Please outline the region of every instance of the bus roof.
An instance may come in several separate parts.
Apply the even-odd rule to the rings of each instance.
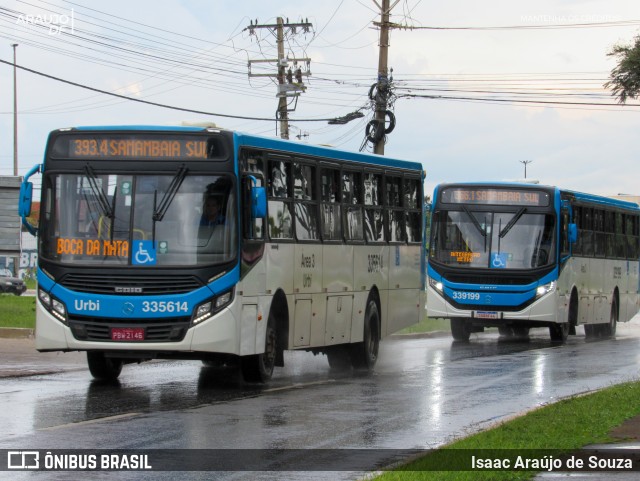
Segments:
[[[334,160],[359,162],[383,167],[405,169],[423,172],[422,163],[403,160],[372,154],[340,150],[332,147],[306,144],[281,139],[264,137],[233,131],[233,135],[238,145],[267,149],[282,150],[303,155],[316,155]],[[188,133],[212,131],[223,131],[227,129],[213,127],[191,126],[126,125],[115,125],[113,126],[84,126],[62,129],[56,131],[109,132],[119,131],[142,132],[165,132]]]
[[[463,182],[459,183],[446,183],[438,184],[435,189],[435,194],[444,188],[453,187],[468,187],[472,186],[489,187],[499,187],[538,190],[542,190],[571,196],[578,201],[605,206],[615,207],[625,209],[640,210],[640,206],[636,203],[599,195],[591,194],[565,189],[555,186],[518,182]]]

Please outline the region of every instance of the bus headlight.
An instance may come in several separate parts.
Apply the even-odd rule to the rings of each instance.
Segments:
[[[429,285],[435,290],[439,293],[442,294],[443,292],[443,283],[439,281],[434,280],[436,279],[429,278]]]
[[[202,304],[197,307],[194,314],[192,323],[195,325],[196,324],[211,317],[213,312],[213,304],[211,300],[207,302]]]
[[[51,296],[50,294],[40,288],[38,291],[38,297],[41,303],[45,309],[49,312],[57,319],[63,323],[67,325],[67,319],[66,306],[60,301]]]
[[[537,287],[536,294],[536,299],[540,298],[549,293],[554,291],[556,287],[556,283],[557,282],[553,281],[552,282],[542,286]]]
[[[193,326],[209,318],[230,304],[233,299],[233,290],[230,290],[223,293],[206,302],[201,304],[195,309],[192,321]]]
[[[232,291],[228,291],[228,292],[222,294],[215,298],[215,309],[217,310],[221,309],[230,303],[232,299]]]

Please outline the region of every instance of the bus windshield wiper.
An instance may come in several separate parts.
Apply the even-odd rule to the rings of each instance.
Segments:
[[[487,234],[486,232],[478,221],[472,214],[465,205],[464,206],[463,204],[462,209],[468,216],[471,220],[473,224],[478,230],[480,232],[482,236],[486,238]]]
[[[93,170],[89,164],[85,165],[85,170],[88,182],[91,189],[93,193],[98,199],[98,204],[103,215],[113,220],[114,214],[114,210],[109,203],[108,199],[103,190],[98,184],[98,179]]]
[[[156,208],[154,200],[154,209],[153,218],[154,222],[162,221],[167,211],[179,189],[187,173],[188,169],[183,165],[173,178],[170,184]]]
[[[499,236],[500,238],[504,238],[511,229],[517,222],[527,210],[527,209],[528,208],[524,207],[519,210],[505,227],[500,231]]]

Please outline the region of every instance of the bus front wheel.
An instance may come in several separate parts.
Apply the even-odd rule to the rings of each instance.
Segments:
[[[122,359],[106,357],[103,352],[87,352],[87,361],[90,372],[95,379],[106,381],[113,381],[118,378],[122,370],[123,363]]]
[[[549,326],[550,337],[552,342],[557,343],[565,343],[566,341],[571,327],[569,321],[564,323],[554,323]]]
[[[451,330],[454,341],[463,342],[468,342],[470,338],[471,330],[469,326],[464,318],[451,318]]]
[[[277,350],[277,339],[276,324],[274,314],[270,313],[267,324],[265,339],[265,349],[264,353],[260,354],[244,356],[241,359],[241,368],[243,377],[245,381],[250,382],[265,383],[271,379],[275,365]]]

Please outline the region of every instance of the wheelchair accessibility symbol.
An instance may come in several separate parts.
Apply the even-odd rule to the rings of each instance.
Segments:
[[[500,253],[492,253],[491,258],[491,268],[503,269],[506,268],[508,259],[508,254]]]
[[[134,251],[132,254],[132,265],[156,265],[156,252],[153,241],[149,240],[140,240],[138,241],[134,241]]]

